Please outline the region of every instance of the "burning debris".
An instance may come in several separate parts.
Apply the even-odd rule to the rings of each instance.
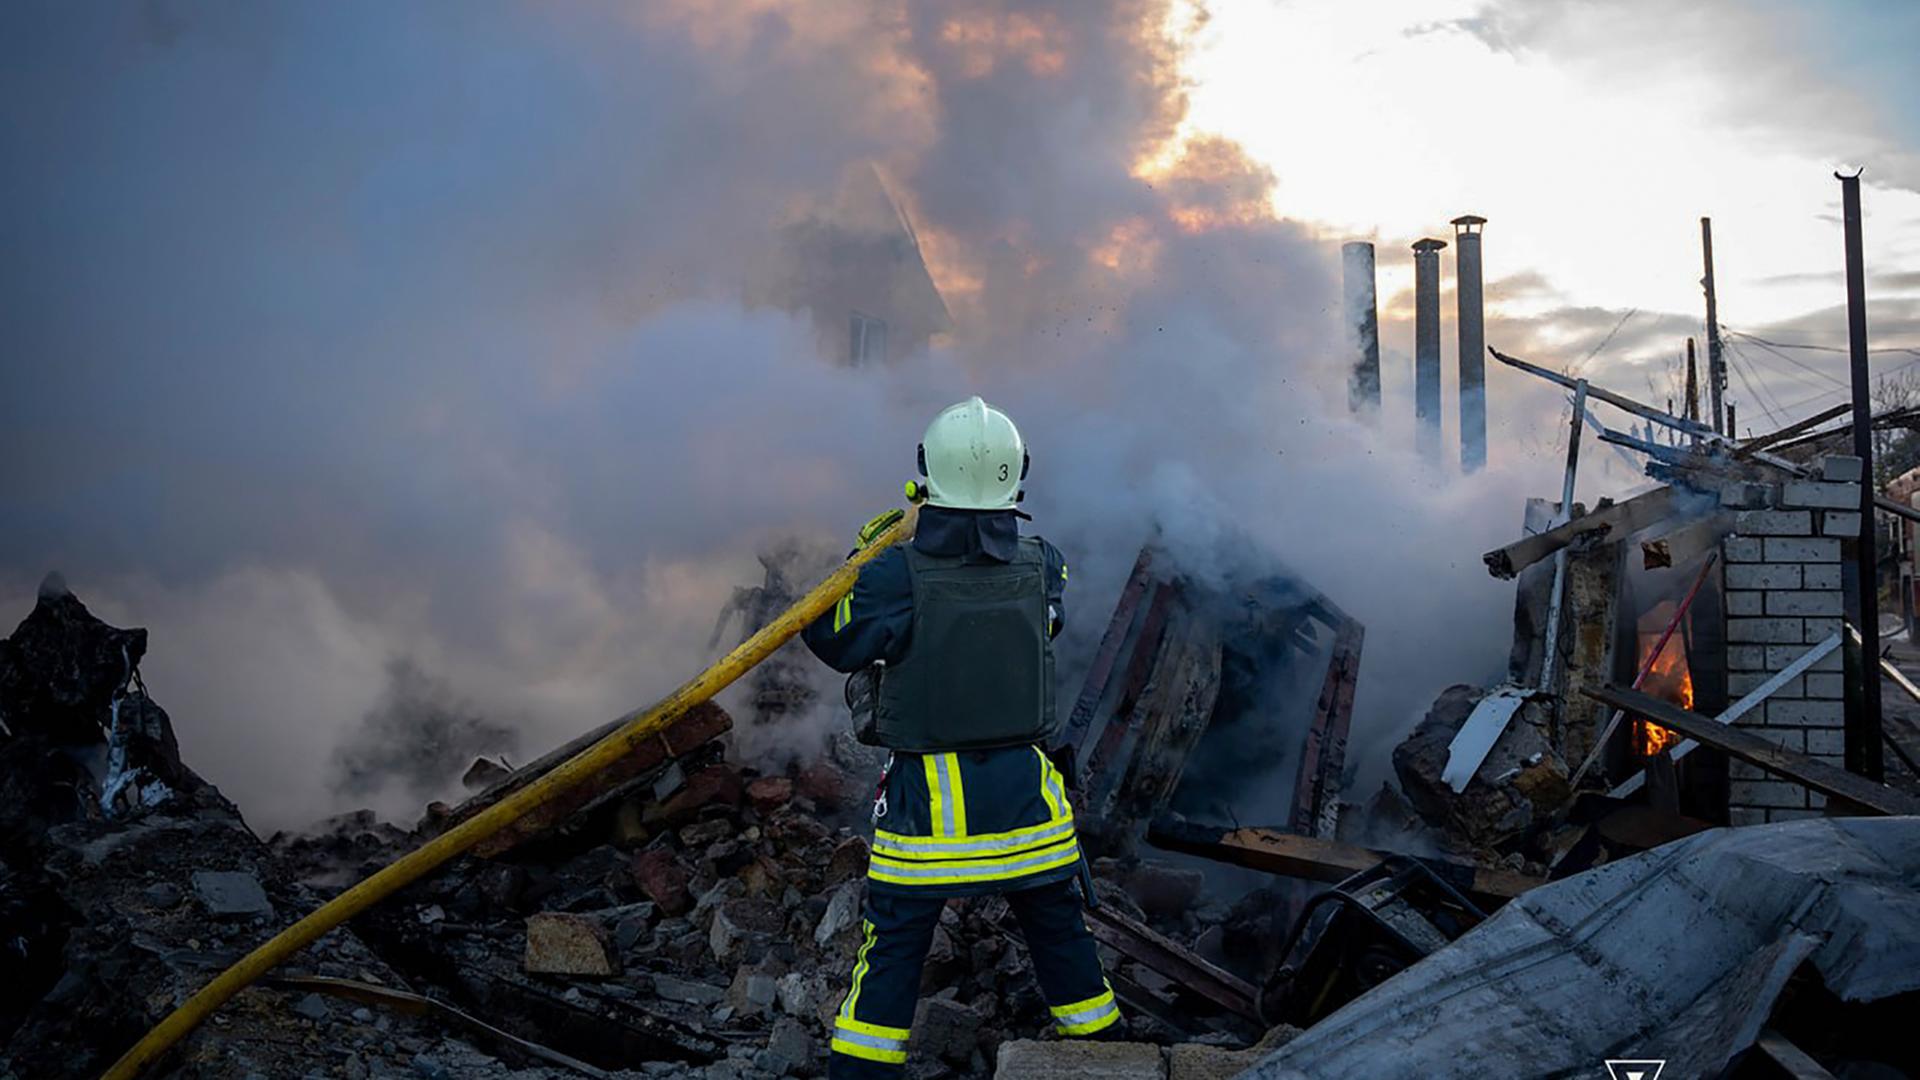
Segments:
[[[1794,943],[1845,930],[1848,888],[1911,894],[1911,822],[1799,822],[1831,811],[1920,816],[1920,795],[1844,770],[1842,549],[1861,528],[1841,507],[1859,495],[1851,459],[1761,464],[1795,478],[1769,485],[1734,450],[1705,446],[1654,491],[1592,508],[1531,501],[1528,536],[1485,557],[1495,575],[1518,578],[1510,670],[1500,685],[1448,687],[1391,756],[1396,783],[1356,803],[1345,761],[1365,628],[1295,572],[1243,546],[1201,562],[1161,542],[1142,548],[1091,662],[1064,735],[1095,905],[1086,916],[1135,1041],[1100,1046],[1032,1039],[1051,1019],[1005,897],[950,902],[933,934],[907,1063],[914,1078],[1073,1075],[1391,1075],[1376,1047],[1399,1046],[1410,1063],[1466,1028],[1432,999],[1531,1009],[1551,996],[1499,975],[1517,948],[1554,952],[1553,992],[1573,1001],[1596,971],[1639,970],[1627,950],[1683,878],[1698,906],[1687,926],[1738,925],[1749,938],[1688,953],[1660,1008],[1615,1010],[1596,1031],[1573,1031],[1591,1013],[1564,1005],[1543,1029],[1567,1061],[1620,1044],[1689,1040],[1669,1056],[1711,1069],[1756,1053],[1797,1053],[1776,1026],[1827,1057],[1906,1062],[1901,1048],[1871,1041],[1849,1051],[1828,1037],[1920,991],[1887,971],[1914,969],[1891,947],[1870,970]],[[32,1076],[88,1076],[210,978],[286,923],[395,860],[517,807],[457,856],[332,932],[186,1039],[163,1067],[184,1075],[654,1076],[751,1078],[819,1075],[862,935],[869,754],[840,739],[781,764],[741,762],[728,712],[708,702],[685,709],[577,786],[555,787],[558,772],[631,722],[618,720],[515,769],[478,715],[406,670],[378,729],[425,717],[397,763],[418,791],[469,790],[459,805],[433,802],[413,829],[353,813],[261,843],[233,807],[182,763],[170,723],[138,675],[146,634],[105,626],[52,578],[31,615],[0,647],[0,776],[6,807],[0,904],[13,931],[1,1069]],[[795,598],[797,550],[766,554],[764,583],[738,592],[720,621],[767,625]],[[767,725],[808,705],[806,673],[769,651],[747,701]],[[1765,898],[1724,892],[1728,860],[1772,867],[1774,906],[1733,917]],[[1858,850],[1847,880],[1809,886],[1809,851]],[[76,1054],[67,1033],[76,1014],[101,1036]],[[1481,1073],[1488,1061],[1446,1044],[1458,1069]],[[1717,824],[1778,823],[1727,838]]]

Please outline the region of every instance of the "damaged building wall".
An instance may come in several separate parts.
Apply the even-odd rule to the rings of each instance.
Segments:
[[[1860,537],[1860,458],[1827,457],[1820,481],[1794,481],[1779,485],[1737,484],[1722,492],[1722,502],[1738,509],[1734,533],[1724,543],[1730,695],[1750,693],[1825,638],[1843,632],[1845,606],[1842,589],[1843,541]],[[1836,649],[1785,685],[1735,723],[1784,747],[1841,767],[1844,759],[1844,681],[1842,653]],[[1819,815],[1826,797],[1737,760],[1729,764],[1729,821],[1737,825]]]

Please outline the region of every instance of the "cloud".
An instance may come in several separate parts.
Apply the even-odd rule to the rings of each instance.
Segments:
[[[1266,213],[1274,177],[1228,142],[1176,140],[1186,103],[1176,14],[1166,5],[772,3],[393,8],[384,5],[14,8],[0,15],[0,124],[14,168],[0,176],[1,477],[12,527],[0,534],[0,578],[29,581],[57,565],[104,615],[153,629],[150,682],[176,719],[186,753],[266,827],[296,825],[339,807],[324,781],[333,753],[383,710],[396,658],[534,751],[666,692],[709,660],[712,621],[771,534],[832,546],[897,495],[927,416],[975,391],[1015,413],[1034,448],[1030,509],[1076,567],[1067,652],[1090,650],[1137,547],[1156,527],[1203,536],[1230,520],[1370,625],[1356,733],[1383,747],[1447,682],[1491,677],[1504,660],[1510,589],[1486,577],[1477,556],[1518,527],[1517,491],[1553,488],[1558,450],[1535,453],[1516,430],[1551,415],[1553,395],[1531,387],[1495,414],[1507,439],[1491,472],[1449,485],[1412,459],[1403,409],[1374,431],[1347,418],[1338,333],[1338,246]],[[873,159],[895,179],[957,327],[928,354],[879,369],[846,370],[820,358],[806,319],[745,304],[743,285],[778,222],[831,198],[847,168]]]

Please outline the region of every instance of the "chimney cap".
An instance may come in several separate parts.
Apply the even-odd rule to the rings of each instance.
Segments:
[[[1412,244],[1412,249],[1418,253],[1436,252],[1447,247],[1446,241],[1433,238],[1424,238]]]
[[[1474,225],[1482,225],[1486,223],[1487,219],[1477,215],[1467,214],[1451,219],[1451,223],[1457,226]]]

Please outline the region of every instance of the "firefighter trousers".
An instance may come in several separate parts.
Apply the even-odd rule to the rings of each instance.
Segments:
[[[829,1072],[830,1080],[895,1080],[903,1074],[924,964],[946,899],[874,890],[870,885],[851,987],[836,1018]],[[1105,1032],[1119,1020],[1120,1012],[1103,974],[1074,883],[1068,879],[1005,894],[1031,954],[1037,978],[1058,1032],[1083,1038]]]

